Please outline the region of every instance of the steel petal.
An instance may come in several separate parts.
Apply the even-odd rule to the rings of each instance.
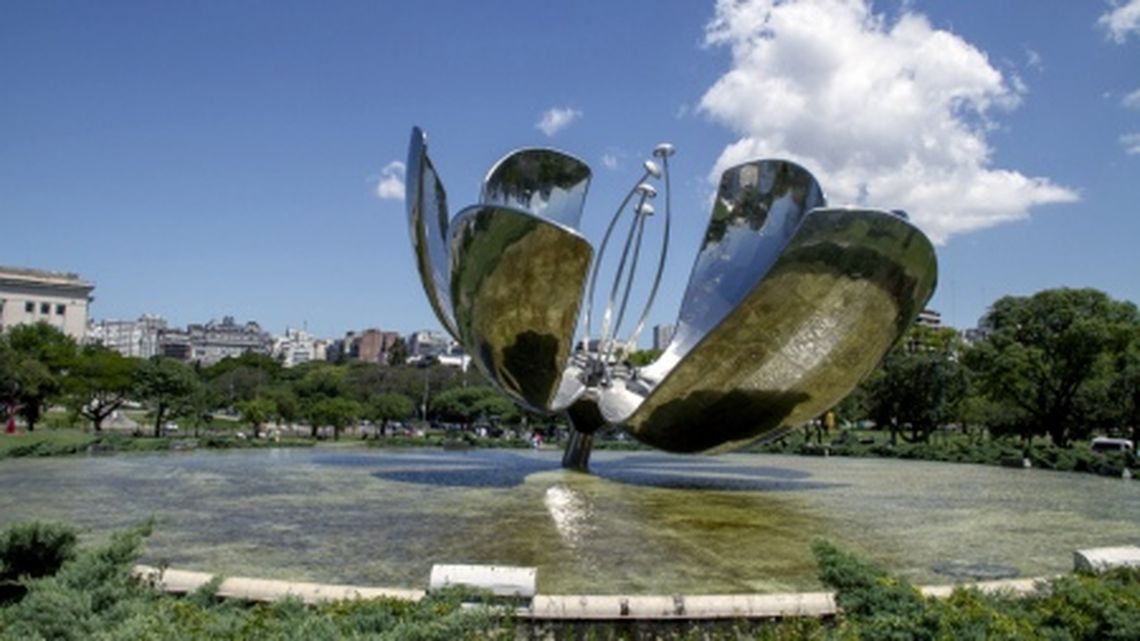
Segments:
[[[535,410],[548,411],[561,384],[570,353],[581,299],[593,251],[589,243],[576,231],[523,211],[481,204],[465,209],[453,220],[451,242],[453,269],[451,276],[451,295],[460,340],[478,367],[507,395]]]
[[[414,127],[410,138],[406,171],[405,196],[409,228],[417,266],[425,292],[433,309],[444,328],[455,338],[459,337],[447,292],[449,291],[450,261],[447,244],[448,232],[448,213],[445,190],[427,154],[426,134],[419,127]]]
[[[797,164],[781,160],[759,160],[734,167],[723,172],[711,218],[687,286],[673,337],[656,368],[661,377],[732,311],[765,275],[795,233],[807,211],[826,204],[822,189],[812,174]]]
[[[578,228],[592,171],[583,161],[557,150],[541,148],[528,148],[513,152],[499,160],[491,169],[485,179],[480,200],[482,204],[522,210],[572,228]]]
[[[814,418],[842,399],[872,370],[911,323],[933,293],[937,270],[934,248],[924,234],[902,218],[885,211],[848,209],[815,209],[808,214],[763,279],[657,385],[634,378],[616,385],[603,395],[602,409],[608,421],[623,423],[631,434],[654,447],[679,452],[732,449]],[[638,408],[630,415],[618,415],[631,406]]]

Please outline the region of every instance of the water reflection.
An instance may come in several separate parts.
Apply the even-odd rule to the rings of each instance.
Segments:
[[[160,524],[148,543],[144,561],[231,575],[396,586],[425,586],[432,563],[481,563],[538,566],[540,590],[550,593],[629,592],[728,592],[818,589],[809,541],[821,536],[867,556],[919,583],[934,583],[989,570],[1035,576],[1069,570],[1074,548],[1140,544],[1140,504],[1134,483],[1077,474],[915,462],[740,455],[706,458],[605,451],[594,452],[595,477],[561,470],[558,452],[304,450],[6,460],[0,466],[0,527],[25,519],[66,520],[84,528],[85,536],[98,538],[154,515]]]
[[[593,532],[595,528],[593,505],[588,495],[565,484],[555,484],[545,490],[543,501],[564,544],[572,548],[580,547],[582,540]]]
[[[800,470],[770,466],[732,465],[718,459],[701,459],[640,454],[595,462],[592,468],[595,477],[624,485],[675,489],[762,492],[820,490],[843,486],[839,483],[811,480],[810,474]],[[373,476],[385,480],[450,487],[510,488],[519,486],[532,474],[552,471],[560,467],[555,460],[498,451],[477,451],[446,458],[393,459],[381,461],[365,460],[349,455],[321,457],[316,461],[329,465],[362,465],[380,467]]]

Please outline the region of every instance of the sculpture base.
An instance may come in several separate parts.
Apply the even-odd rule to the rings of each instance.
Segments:
[[[589,460],[592,449],[594,434],[587,434],[572,428],[570,434],[562,460],[562,468],[582,472],[589,472]]]
[[[585,402],[582,398],[566,409],[565,416],[570,428],[570,435],[567,443],[562,462],[562,468],[583,472],[589,472],[589,461],[595,432],[606,423],[596,402]]]

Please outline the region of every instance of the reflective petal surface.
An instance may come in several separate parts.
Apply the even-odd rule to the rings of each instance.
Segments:
[[[652,366],[645,376],[660,379],[744,299],[767,272],[795,233],[807,211],[825,204],[822,189],[812,174],[797,164],[780,160],[760,160],[733,167],[723,172],[711,217],[684,296],[674,335],[659,361]]]
[[[485,179],[480,200],[482,204],[518,209],[572,228],[578,229],[591,174],[589,167],[579,159],[556,150],[536,148],[527,148],[508,154],[494,165]]]
[[[467,208],[458,215],[452,225],[451,248],[452,255],[451,294],[460,340],[478,367],[509,396],[537,411],[550,411],[569,359],[579,307],[593,252],[589,243],[575,231],[522,211],[500,207],[481,205]]]
[[[448,213],[445,190],[427,154],[426,134],[416,126],[412,131],[409,147],[406,172],[405,199],[413,248],[421,281],[433,310],[446,330],[455,338],[459,338],[448,295],[449,290],[450,262],[447,243],[448,231]]]
[[[886,211],[847,209],[817,209],[810,211],[762,281],[655,386],[632,375],[603,393],[602,409],[608,420],[623,423],[626,429],[643,442],[668,451],[687,452],[731,449],[814,418],[838,402],[872,371],[933,294],[937,271],[935,255],[929,240],[912,224]],[[624,418],[615,414],[632,406],[637,410]]]

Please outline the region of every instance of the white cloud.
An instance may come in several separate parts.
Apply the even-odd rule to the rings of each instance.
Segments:
[[[1043,71],[1044,68],[1042,58],[1039,52],[1030,48],[1026,48],[1025,50],[1027,61],[1027,66],[1038,71]]]
[[[607,168],[615,171],[619,165],[619,158],[614,153],[607,152],[602,155],[601,160],[603,165]]]
[[[583,115],[581,111],[568,107],[552,108],[543,113],[543,114],[535,126],[549,137],[554,135],[559,131],[567,127]]]
[[[1127,108],[1136,109],[1140,110],[1140,87],[1134,91],[1126,95],[1121,101],[1122,105]]]
[[[1122,135],[1119,140],[1124,147],[1127,155],[1140,155],[1140,132],[1136,132]]]
[[[926,18],[905,4],[896,22],[873,12],[867,0],[718,0],[715,18],[706,26],[706,44],[732,47],[733,67],[704,94],[699,109],[743,136],[723,151],[710,177],[715,178],[727,167],[759,157],[782,157],[800,162],[817,174],[832,204],[854,203],[889,209],[902,209],[938,243],[951,236],[1027,217],[1031,206],[1077,200],[1077,193],[1050,180],[992,167],[987,134],[993,127],[991,113],[1015,109],[1024,92],[1018,80],[1005,78],[976,47],[951,32],[934,29]]]
[[[1118,44],[1123,44],[1130,34],[1140,34],[1140,0],[1130,0],[1126,2],[1114,1],[1112,4],[1113,8],[1098,18],[1098,23],[1108,31],[1109,38]]]
[[[376,193],[379,198],[384,199],[388,199],[403,200],[405,196],[405,172],[406,168],[404,163],[399,161],[392,161],[385,166],[381,171],[380,177],[376,187]]]

